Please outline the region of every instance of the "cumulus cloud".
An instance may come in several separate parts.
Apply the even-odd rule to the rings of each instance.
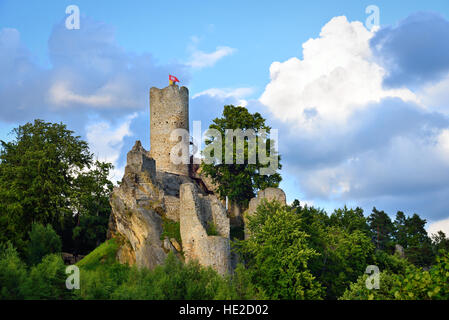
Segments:
[[[438,109],[429,107],[422,91],[402,86],[398,88],[384,87],[384,80],[392,74],[386,66],[379,63],[372,46],[374,37],[383,30],[370,32],[359,22],[348,22],[345,17],[335,17],[322,28],[320,36],[303,43],[303,59],[294,57],[284,62],[274,62],[270,68],[270,80],[259,100],[270,114],[270,125],[274,128],[279,128],[279,150],[282,156],[284,176],[297,180],[304,197],[318,202],[328,201],[342,205],[348,203],[363,206],[367,209],[375,205],[391,211],[401,210],[417,212],[436,220],[447,215],[447,202],[449,191],[446,187],[449,176],[449,132],[449,117]],[[442,88],[432,90],[427,88],[427,99],[434,98],[434,92],[443,92]],[[448,105],[441,95],[439,101],[441,106]]]
[[[54,26],[48,42],[49,55],[51,67],[43,68],[36,64],[28,51],[20,41],[20,33],[15,29],[1,29],[0,34],[0,99],[5,107],[0,116],[0,120],[9,121],[28,121],[38,117],[63,120],[70,119],[73,125],[73,114],[84,115],[83,123],[75,124],[79,127],[83,127],[89,114],[95,113],[109,120],[144,110],[148,105],[147,97],[150,86],[165,86],[169,72],[175,72],[188,82],[190,77],[188,69],[185,65],[177,64],[160,65],[149,53],[139,54],[128,52],[118,45],[115,39],[113,30],[110,26],[84,17],[81,22],[83,27],[78,30],[67,30],[63,21]]]
[[[214,66],[218,61],[225,57],[234,53],[236,49],[226,46],[218,46],[215,51],[207,53],[198,49],[194,49],[188,62],[187,63],[190,67],[199,69],[201,68]]]
[[[449,235],[449,218],[445,219],[433,222],[428,225],[427,230],[427,231],[429,235],[438,233],[438,231],[442,231],[447,235],[445,236]]]
[[[103,121],[93,123],[86,126],[86,136],[91,150],[99,161],[109,162],[113,164],[114,168],[110,175],[111,181],[116,181],[122,178],[124,171],[124,165],[119,164],[119,159],[123,151],[124,139],[127,137],[133,136],[130,126],[133,119],[137,118],[137,113],[133,113],[125,118],[124,122],[120,123],[117,127],[113,127],[110,123]]]
[[[421,85],[425,83],[437,81],[446,75],[449,70],[449,30],[449,22],[441,14],[429,12],[418,12],[409,16],[394,26],[389,26],[382,29],[371,39],[371,46],[375,54],[376,60],[389,72],[383,81],[387,86],[396,87]]]
[[[244,98],[250,95],[254,92],[254,88],[248,88],[242,87],[244,88],[237,88],[233,89],[227,88],[211,88],[198,93],[193,95],[192,99],[194,99],[203,96],[208,96],[213,98],[217,98],[219,100],[230,100],[234,102],[241,106],[245,106],[249,103]]]
[[[318,132],[325,127],[335,124],[345,124],[347,118],[355,111],[365,107],[367,103],[378,102],[385,97],[398,97],[406,101],[416,101],[416,96],[408,89],[399,89],[383,90],[382,81],[386,71],[371,60],[371,53],[369,42],[373,34],[366,29],[361,22],[348,22],[346,17],[335,17],[322,28],[319,38],[309,40],[303,44],[303,60],[294,57],[284,62],[274,62],[270,67],[270,74],[271,80],[259,100],[283,121],[289,120],[307,130]]]

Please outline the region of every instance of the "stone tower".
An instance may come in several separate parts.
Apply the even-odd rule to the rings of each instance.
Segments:
[[[176,164],[171,161],[170,156],[173,147],[179,146],[180,140],[171,141],[170,137],[174,129],[184,129],[189,131],[189,93],[186,87],[179,87],[175,84],[160,89],[153,86],[150,90],[150,145],[151,143],[150,155],[156,162],[156,170],[163,171],[180,175],[189,176],[188,164],[184,161],[184,163]],[[187,152],[184,156],[181,151],[177,153],[188,161],[190,158],[188,153],[189,147],[189,135],[183,137],[181,143]]]

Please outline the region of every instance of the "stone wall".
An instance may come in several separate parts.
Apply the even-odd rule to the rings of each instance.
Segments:
[[[156,162],[157,170],[159,171],[189,176],[189,168],[187,164],[189,161],[189,137],[188,135],[183,138],[184,146],[187,150],[186,154],[181,155],[186,158],[184,164],[174,164],[170,159],[170,155],[172,148],[178,144],[178,141],[171,141],[170,136],[172,131],[179,128],[189,131],[189,93],[186,87],[179,88],[177,85],[170,85],[162,89],[154,87],[150,88],[150,140],[151,146],[150,155]]]
[[[192,183],[181,184],[180,193],[180,205],[182,209],[180,212],[180,227],[184,256],[186,261],[197,260],[202,266],[210,266],[216,270],[219,274],[228,274],[231,270],[230,240],[229,237],[229,219],[227,218],[225,209],[217,198],[213,195],[204,196],[199,194],[196,186]],[[219,235],[207,235],[208,223],[214,223],[217,231]]]
[[[197,260],[202,266],[210,266],[222,274],[230,273],[230,242],[229,238],[230,228],[225,208],[215,195],[204,193],[196,181],[186,176],[169,173],[156,170],[156,162],[149,156],[149,152],[144,149],[138,140],[127,156],[127,163],[124,176],[120,185],[114,189],[110,201],[112,209],[109,225],[108,238],[116,238],[120,244],[117,257],[120,262],[152,269],[156,266],[162,264],[169,252],[174,252],[181,260],[183,253],[186,261]],[[168,221],[179,222],[181,237],[181,244],[175,238],[162,237],[164,225]],[[217,235],[207,235],[207,229],[213,225]]]

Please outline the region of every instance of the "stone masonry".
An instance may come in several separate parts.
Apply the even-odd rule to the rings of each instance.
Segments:
[[[182,143],[187,153],[185,154],[180,154],[184,159],[184,163],[176,164],[171,162],[170,155],[172,150],[179,142],[177,139],[173,141],[171,137],[173,130],[180,129],[185,129],[187,133],[189,129],[189,93],[186,87],[179,88],[177,85],[170,85],[162,89],[154,87],[150,88],[150,142],[151,144],[150,155],[156,162],[157,170],[176,174],[188,176],[189,172],[187,163],[189,159],[189,136],[184,137]]]

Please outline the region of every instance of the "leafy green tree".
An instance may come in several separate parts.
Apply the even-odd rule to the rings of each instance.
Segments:
[[[367,221],[363,213],[363,209],[358,207],[355,209],[348,209],[345,205],[343,209],[336,209],[331,215],[329,221],[329,225],[336,226],[341,228],[347,232],[351,233],[358,230],[368,235],[370,234],[369,225],[368,227]]]
[[[8,243],[0,246],[0,299],[3,300],[8,299],[17,300],[25,298],[21,289],[27,277],[27,271],[25,263],[21,260],[17,251],[9,241]]]
[[[370,238],[366,234],[359,230],[354,230],[353,232],[349,232],[336,226],[332,226],[327,228],[323,235],[324,239],[324,247],[317,251],[321,253],[321,260],[320,269],[312,271],[326,288],[326,297],[329,299],[336,299],[343,294],[347,287],[365,272],[367,266],[371,264],[374,248]]]
[[[73,238],[75,242],[75,251],[85,253],[89,252],[106,240],[106,236],[110,212],[109,196],[112,192],[113,186],[112,182],[108,180],[108,175],[113,166],[109,163],[104,163],[96,161],[92,167],[91,170],[77,177],[74,189],[74,206],[76,210],[74,218],[76,225],[73,229]]]
[[[90,220],[79,226],[89,231],[83,234],[88,234],[96,223],[100,223],[104,231],[105,221],[93,221],[88,216],[94,217],[103,215],[110,209],[106,199],[107,192],[99,193],[102,189],[106,190],[110,189],[110,183],[103,179],[111,167],[110,165],[98,163],[94,165],[93,157],[89,150],[87,143],[76,136],[63,124],[50,123],[35,119],[34,123],[28,123],[13,130],[14,140],[7,142],[1,141],[0,158],[0,244],[10,239],[21,253],[25,249],[32,223],[51,224],[56,231],[63,239],[63,247],[70,249],[74,246],[68,241],[73,237],[72,230],[78,223],[75,218],[81,223],[81,215]],[[81,230],[77,230],[75,236],[82,234]],[[94,171],[89,170],[94,166]],[[94,172],[99,169],[99,173]]]
[[[434,252],[432,246],[432,242],[425,229],[426,220],[420,218],[418,214],[415,213],[412,217],[407,217],[403,212],[399,211],[397,214],[394,224],[395,228],[394,233],[394,240],[404,248],[405,255],[410,262],[418,266],[430,266],[434,260]]]
[[[445,251],[449,252],[449,238],[447,238],[445,233],[444,232],[440,230],[436,234],[432,234],[432,242],[434,253],[437,253],[441,251]]]
[[[372,289],[370,291],[365,284],[368,275],[361,276],[343,295],[341,299],[350,300],[432,300],[445,300],[449,299],[449,286],[447,285],[449,281],[449,254],[446,253],[436,258],[436,264],[428,271],[410,265],[406,268],[405,272],[396,274],[387,270],[380,273],[380,286],[379,290]]]
[[[271,203],[263,201],[254,214],[248,217],[248,228],[251,236],[246,240],[236,242],[235,248],[244,260],[250,274],[252,283],[263,291],[271,299],[320,299],[323,295],[323,290],[320,284],[311,273],[308,266],[308,261],[319,254],[309,246],[307,241],[308,235],[300,229],[302,224],[301,217],[296,211],[275,201]]]
[[[227,164],[225,156],[226,134],[228,129],[240,129],[245,133],[250,132],[247,130],[254,130],[258,142],[264,142],[266,145],[266,151],[270,153],[273,157],[278,157],[278,164],[276,170],[281,168],[280,160],[280,156],[275,154],[273,140],[261,135],[261,130],[265,130],[268,135],[271,128],[265,124],[265,119],[258,113],[251,114],[246,108],[239,106],[225,105],[222,118],[215,118],[209,128],[217,130],[221,133],[222,148],[221,159],[211,150],[211,155],[215,158],[213,163],[207,164],[204,161],[201,166],[204,174],[212,179],[218,186],[218,192],[222,199],[228,197],[230,201],[237,204],[242,208],[246,207],[250,199],[255,196],[255,192],[260,189],[264,189],[268,187],[277,187],[282,178],[278,172],[268,175],[264,175],[260,174],[261,168],[267,168],[270,164],[264,164],[259,157],[258,150],[258,144],[257,142],[255,148],[245,139],[243,150],[237,150],[237,142],[233,143],[233,164]],[[210,137],[206,142],[206,149],[212,147],[217,140],[217,137]],[[244,164],[237,163],[237,152],[243,151],[244,157]],[[249,155],[256,155],[256,163],[252,164],[248,163]]]
[[[385,250],[389,252],[393,252],[394,248],[393,239],[394,229],[394,225],[389,216],[383,211],[379,211],[374,207],[370,216],[368,216],[367,220],[371,233],[373,242],[377,249]]]
[[[45,228],[42,224],[36,223],[32,223],[32,229],[30,233],[30,240],[28,244],[28,248],[27,252],[28,256],[28,260],[31,265],[34,265],[40,262],[44,256],[54,253],[60,253],[62,245],[59,237],[52,227],[48,224]]]
[[[73,292],[67,289],[65,283],[67,276],[65,272],[65,266],[60,255],[51,254],[44,257],[40,263],[32,267],[27,278],[22,287],[22,291],[25,299],[40,300],[63,300],[72,298]]]

